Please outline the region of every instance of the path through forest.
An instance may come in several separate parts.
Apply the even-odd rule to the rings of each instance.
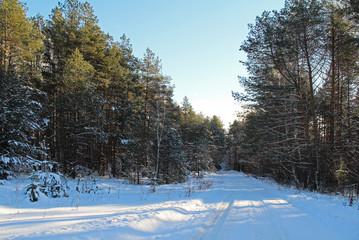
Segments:
[[[327,239],[359,239],[359,213],[357,203],[354,207],[345,206],[345,199],[332,195],[324,195],[283,187],[268,181],[262,181],[237,172],[222,172],[215,174],[208,174],[202,179],[193,179],[183,184],[158,186],[156,193],[150,193],[150,186],[136,186],[112,179],[98,180],[100,190],[95,194],[86,194],[73,191],[68,198],[54,199],[44,199],[34,204],[24,198],[20,190],[26,182],[16,181],[5,182],[0,187],[0,239],[146,239],[187,239],[191,240],[236,239],[250,240],[265,239],[275,240],[282,239]],[[70,181],[69,185],[73,190],[77,181]]]

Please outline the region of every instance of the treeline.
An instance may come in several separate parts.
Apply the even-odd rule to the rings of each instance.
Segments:
[[[287,0],[283,9],[279,11],[265,12],[255,20],[255,24],[249,25],[250,30],[246,41],[240,47],[247,55],[247,59],[244,63],[249,73],[249,77],[240,77],[240,83],[246,90],[245,94],[237,93],[233,94],[236,99],[247,102],[248,111],[241,120],[234,123],[229,131],[237,143],[235,152],[239,155],[236,168],[258,175],[270,176],[283,183],[294,183],[301,188],[308,188],[323,191],[331,191],[346,188],[358,188],[359,178],[359,77],[359,3],[355,0]]]
[[[76,0],[66,0],[53,9],[47,21],[40,15],[27,19],[24,5],[19,0],[1,0],[0,5],[0,141],[0,179],[7,179],[17,172],[40,171],[60,172],[66,176],[74,177],[97,173],[101,176],[124,177],[138,184],[143,176],[157,183],[171,183],[184,181],[190,172],[200,173],[206,170],[214,170],[220,168],[225,145],[225,136],[222,124],[218,117],[207,118],[195,113],[186,97],[181,108],[172,98],[173,90],[169,77],[163,74],[160,59],[148,48],[141,59],[134,57],[129,39],[124,36],[118,42],[102,31],[92,8],[89,3]]]

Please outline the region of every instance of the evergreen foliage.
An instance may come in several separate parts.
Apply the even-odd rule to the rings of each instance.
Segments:
[[[33,65],[40,53],[40,51],[43,45],[43,36],[32,20],[26,17],[26,15],[23,4],[18,0],[2,0],[0,6],[0,58],[2,70],[6,72],[12,70],[21,71],[23,75],[32,71]]]
[[[16,75],[0,71],[0,76],[1,80],[0,85],[0,131],[0,179],[5,179],[11,177],[16,172],[20,172],[30,168],[34,160],[40,158],[46,158],[46,153],[44,147],[40,145],[37,133],[43,131],[46,123],[39,117],[42,110],[42,104],[33,99],[37,92],[33,89],[25,84],[24,78]]]

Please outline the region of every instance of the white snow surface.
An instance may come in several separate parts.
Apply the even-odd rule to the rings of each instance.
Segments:
[[[268,239],[272,240],[287,239],[321,239],[330,240],[359,239],[359,213],[357,200],[353,206],[347,206],[348,199],[337,195],[326,195],[280,186],[270,181],[259,180],[241,173],[231,171],[205,175],[203,179],[192,179],[182,184],[157,186],[156,193],[151,193],[151,186],[143,185],[131,185],[122,180],[108,179],[99,179],[96,184],[101,188],[95,193],[80,193],[75,190],[77,180],[68,181],[70,197],[66,197],[54,199],[43,196],[39,202],[31,202],[25,197],[24,186],[29,185],[29,180],[22,178],[15,180],[0,182],[0,239],[109,239],[176,239],[180,240],[215,239]]]

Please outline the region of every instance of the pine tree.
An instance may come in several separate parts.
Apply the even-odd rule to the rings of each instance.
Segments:
[[[104,141],[105,136],[103,135],[102,124],[100,124],[102,117],[102,97],[95,91],[97,86],[94,82],[94,69],[92,65],[83,59],[82,55],[77,48],[67,60],[64,69],[62,81],[63,85],[61,93],[57,100],[58,104],[57,114],[59,127],[57,135],[57,141],[61,150],[64,154],[60,160],[65,173],[76,175],[76,170],[79,166],[83,166],[92,169],[96,168],[100,161],[97,148],[98,141]]]
[[[148,48],[145,53],[141,63],[141,73],[140,83],[143,90],[141,98],[141,108],[142,113],[141,117],[142,121],[141,128],[142,133],[139,137],[143,155],[140,164],[140,166],[137,170],[137,178],[139,178],[139,171],[141,168],[143,173],[151,175],[153,179],[157,179],[158,175],[158,169],[161,161],[160,152],[161,144],[162,142],[166,119],[166,106],[169,101],[171,101],[172,93],[172,88],[170,85],[170,78],[162,74],[162,68],[160,59]]]
[[[0,87],[1,94],[0,124],[1,133],[0,140],[0,172],[1,178],[7,178],[22,167],[23,171],[31,169],[31,164],[36,165],[40,165],[39,160],[44,160],[46,157],[43,147],[44,147],[40,134],[46,124],[40,116],[43,110],[43,106],[40,102],[44,97],[43,93],[38,90],[34,80],[39,77],[37,68],[33,69],[36,62],[42,46],[42,36],[32,20],[26,18],[25,10],[20,1],[10,0],[1,1],[0,8]]]
[[[4,71],[15,70],[25,73],[30,70],[33,62],[36,62],[36,57],[38,56],[43,45],[43,37],[39,30],[30,19],[26,18],[26,15],[23,4],[17,0],[3,0],[0,5],[0,57],[1,65]]]
[[[241,145],[243,142],[243,122],[237,121],[239,120],[234,120],[234,121],[230,126],[228,132],[227,142],[228,156],[227,160],[225,164],[226,169],[235,170],[242,172],[244,167],[242,156],[242,150]]]
[[[60,4],[52,10],[52,13],[45,29],[45,31],[47,38],[47,60],[50,64],[53,72],[61,71],[65,63],[65,61],[77,47],[86,60],[95,68],[96,72],[94,78],[100,84],[107,85],[107,80],[103,78],[105,51],[108,44],[109,37],[105,35],[98,25],[97,26],[98,20],[94,14],[91,6],[88,2],[82,3],[77,0],[67,0],[62,4]]]
[[[130,163],[133,159],[131,152],[136,150],[128,149],[134,147],[132,144],[128,144],[129,139],[134,139],[134,132],[136,128],[136,116],[135,112],[138,95],[136,88],[139,84],[136,72],[136,65],[138,60],[132,55],[132,48],[124,35],[120,43],[113,43],[106,54],[106,64],[105,78],[109,80],[109,84],[104,90],[104,97],[107,103],[104,105],[105,123],[105,131],[108,136],[108,141],[104,146],[104,153],[110,162],[111,168],[111,172],[113,176],[118,176],[122,174],[129,176],[132,168]]]
[[[328,157],[331,161],[326,164],[328,169],[335,169],[327,173],[327,181],[335,186],[335,181],[341,183],[344,181],[337,179],[337,175],[333,176],[333,172],[340,171],[343,166],[349,166],[349,169],[357,169],[356,164],[350,165],[355,162],[355,158],[351,153],[353,148],[353,144],[356,140],[352,138],[352,132],[356,132],[352,129],[354,103],[356,86],[354,78],[358,71],[358,69],[354,67],[359,49],[355,43],[358,27],[350,12],[354,10],[347,10],[352,8],[349,1],[333,1],[324,6],[328,12],[327,17],[328,40],[329,38],[328,48],[331,58],[330,72],[327,83],[322,88],[327,92],[330,87],[329,111],[327,131],[329,132],[328,137],[326,140],[329,155]],[[358,181],[348,175],[348,184]],[[326,117],[328,115],[322,114]]]
[[[68,0],[54,8],[49,20],[44,28],[44,32],[46,36],[46,50],[44,60],[46,64],[43,73],[45,83],[44,88],[48,94],[49,100],[48,104],[50,125],[46,132],[49,140],[51,158],[61,162],[65,172],[74,171],[65,162],[74,157],[64,157],[80,145],[72,146],[66,141],[70,137],[74,142],[82,133],[81,148],[78,152],[81,156],[76,164],[74,159],[71,164],[98,170],[102,175],[106,171],[102,152],[102,145],[107,139],[103,132],[103,91],[99,91],[107,87],[108,83],[105,73],[105,54],[108,44],[108,38],[97,25],[98,21],[89,3],[82,3],[76,0]],[[72,67],[78,71],[74,73]],[[87,164],[77,164],[82,162]]]
[[[225,154],[225,144],[226,139],[223,124],[219,117],[215,116],[213,116],[210,120],[209,127],[210,135],[210,145],[211,157],[215,166],[216,169],[218,170],[222,169],[222,166],[224,162]]]

